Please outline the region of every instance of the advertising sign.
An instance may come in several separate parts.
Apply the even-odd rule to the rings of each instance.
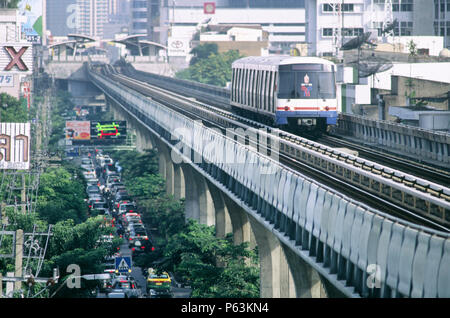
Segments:
[[[21,15],[26,17],[26,22],[22,24],[22,34],[26,36],[27,41],[35,43],[40,41],[43,34],[43,0],[21,0],[18,4],[18,8]]]
[[[66,139],[73,140],[89,140],[91,139],[90,130],[91,132],[90,126],[90,122],[88,121],[66,121]]]
[[[204,5],[204,14],[215,14],[215,11],[216,7],[215,2],[205,2]]]
[[[9,74],[16,73],[27,74],[31,74],[33,70],[33,66],[32,43],[0,43],[0,72]]]
[[[189,52],[189,45],[190,39],[188,38],[168,37],[168,56],[187,56]]]
[[[91,121],[91,138],[99,140],[118,139],[126,139],[126,121]]]
[[[14,87],[14,77],[12,74],[4,73],[0,73],[0,87]]]
[[[7,169],[24,170],[30,168],[30,142],[31,136],[30,123],[0,123],[0,169]]]

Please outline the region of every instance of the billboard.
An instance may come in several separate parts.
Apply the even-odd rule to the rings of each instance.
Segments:
[[[114,140],[126,139],[126,121],[91,121],[91,139],[102,140]]]
[[[26,21],[22,25],[22,34],[26,37],[27,41],[35,43],[40,42],[43,35],[43,0],[20,0],[18,4],[18,8],[21,15],[26,17]]]
[[[0,123],[0,169],[12,169],[21,170],[30,168],[30,144],[31,136],[30,123]]]
[[[4,75],[14,73],[27,74],[31,74],[33,71],[33,60],[32,43],[0,43],[0,71]]]
[[[66,130],[65,128],[66,135],[66,139],[71,140],[89,140],[91,139],[90,128],[90,122],[88,121],[66,121]]]
[[[14,77],[12,74],[4,73],[0,73],[0,87],[14,87]]]
[[[190,50],[190,39],[188,38],[168,37],[168,56],[187,56]]]

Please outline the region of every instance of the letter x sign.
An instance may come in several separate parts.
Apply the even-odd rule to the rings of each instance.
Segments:
[[[11,58],[11,60],[8,65],[3,69],[6,71],[10,71],[14,65],[18,65],[17,66],[20,71],[26,71],[29,69],[28,68],[21,58],[22,56],[28,48],[29,47],[22,47],[18,52],[11,46],[5,46],[4,48]]]

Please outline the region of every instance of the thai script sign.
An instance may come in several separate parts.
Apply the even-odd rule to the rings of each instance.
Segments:
[[[30,163],[30,142],[31,136],[30,123],[0,123],[0,169],[11,169],[24,170],[29,169]]]
[[[90,121],[66,121],[66,139],[75,140],[89,140],[91,139],[90,128]]]

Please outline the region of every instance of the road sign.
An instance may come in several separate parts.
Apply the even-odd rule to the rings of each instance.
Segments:
[[[131,257],[116,257],[115,260],[115,272],[118,273],[131,273],[132,269],[131,271],[132,264],[131,266]]]
[[[91,133],[91,139],[99,140],[120,139],[125,140],[127,131],[126,128],[126,121],[91,121],[91,127],[90,125]]]

